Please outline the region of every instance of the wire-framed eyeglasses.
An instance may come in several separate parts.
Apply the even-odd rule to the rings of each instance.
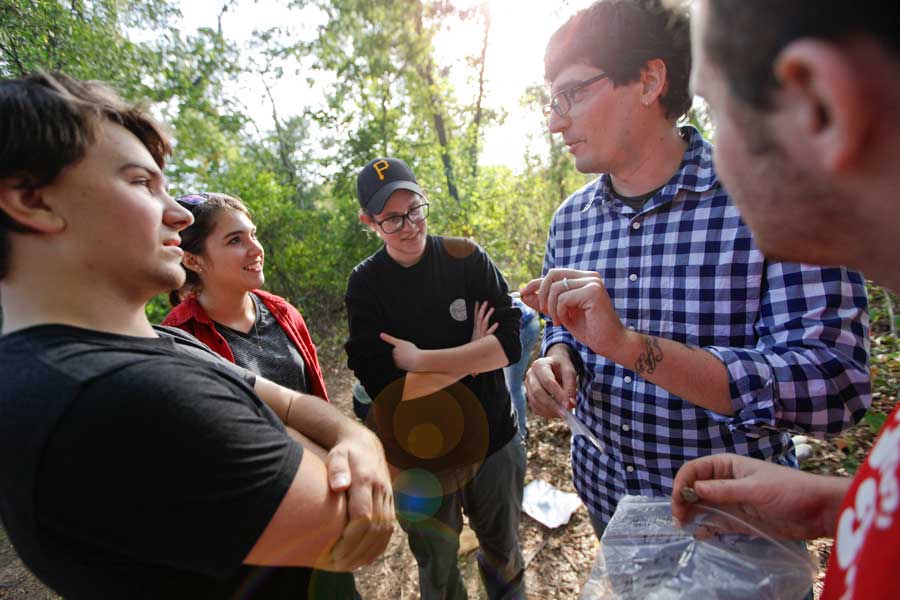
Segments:
[[[412,207],[403,214],[395,215],[379,221],[375,221],[385,234],[392,234],[398,232],[404,227],[404,221],[408,220],[414,225],[425,221],[428,215],[429,202],[424,202]]]
[[[554,111],[560,117],[565,116],[571,109],[574,103],[578,103],[574,96],[581,90],[603,79],[609,77],[609,74],[604,72],[596,76],[578,83],[558,93],[552,97],[550,103],[543,106],[542,111],[544,116],[549,118]]]

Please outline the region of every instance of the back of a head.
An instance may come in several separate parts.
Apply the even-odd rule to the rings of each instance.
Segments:
[[[659,58],[667,65],[667,88],[660,100],[668,119],[674,120],[687,113],[692,103],[692,96],[689,90],[689,78],[691,66],[690,31],[688,13],[683,7],[668,7],[663,0],[600,0],[589,7],[578,12],[553,34],[547,46],[545,57],[545,79],[550,82],[569,64],[582,64],[594,66],[608,73],[615,86],[628,84],[639,80],[642,68],[651,60]]]
[[[105,120],[125,127],[145,145],[155,162],[162,168],[171,150],[170,142],[160,126],[139,107],[126,103],[108,85],[95,81],[81,81],[64,75],[39,72],[22,79],[0,80],[0,180],[19,189],[35,189],[51,183],[67,167],[80,161],[94,140],[97,125]],[[9,265],[9,233],[28,231],[0,209],[0,280],[5,276]]]
[[[834,0],[708,0],[704,44],[708,55],[723,73],[735,95],[754,108],[765,109],[770,108],[771,94],[779,87],[774,72],[774,62],[783,48],[795,40],[809,38],[837,42],[862,35],[877,39],[900,63],[900,7],[897,3],[866,0],[851,2]]]

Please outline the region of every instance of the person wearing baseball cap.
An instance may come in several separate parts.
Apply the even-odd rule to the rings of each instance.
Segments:
[[[468,239],[428,235],[427,222],[429,201],[409,166],[399,158],[379,157],[366,164],[356,177],[361,222],[383,241],[383,247],[360,263],[351,273],[345,298],[349,323],[348,364],[373,400],[366,422],[381,438],[392,472],[398,516],[418,565],[421,598],[465,598],[465,588],[456,563],[464,510],[480,544],[478,563],[489,598],[524,598],[524,562],[517,537],[522,501],[525,455],[502,369],[520,360],[519,329],[520,311],[511,305],[507,282],[484,250]]]
[[[358,199],[363,210],[370,214],[378,214],[382,212],[387,201],[394,192],[401,189],[413,192],[423,199],[425,195],[411,170],[404,161],[394,158],[378,158],[371,161],[360,171],[357,181]]]

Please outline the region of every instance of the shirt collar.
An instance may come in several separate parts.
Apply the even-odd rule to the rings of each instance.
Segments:
[[[681,190],[699,193],[709,190],[718,183],[712,160],[712,146],[693,125],[687,125],[680,128],[681,134],[687,145],[682,161],[678,169],[651,202],[653,207],[673,201]],[[586,211],[596,202],[606,204],[616,201],[612,190],[611,179],[609,173],[603,173],[589,189],[594,193],[588,193],[581,211]]]
[[[205,311],[194,296],[188,296],[173,308],[166,320],[167,324],[178,327],[189,321],[193,320],[210,325],[212,325],[212,322],[207,315]]]

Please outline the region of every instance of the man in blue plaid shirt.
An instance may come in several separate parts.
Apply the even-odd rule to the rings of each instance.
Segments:
[[[551,222],[542,277],[522,289],[523,300],[550,316],[539,358],[525,379],[533,412],[548,418],[560,417],[562,406],[572,408],[607,449],[603,453],[581,435],[573,439],[572,462],[575,485],[599,536],[623,495],[669,495],[677,468],[692,458],[727,451],[797,467],[789,431],[818,435],[837,434],[861,418],[869,404],[867,296],[861,274],[839,268],[821,268],[766,260],[716,176],[712,162],[712,148],[695,128],[675,126],[691,105],[689,29],[686,15],[662,9],[658,0],[602,0],[573,16],[550,40],[545,59],[545,76],[551,84],[552,100],[545,108],[551,132],[562,134],[580,172],[603,174],[564,201]]]

